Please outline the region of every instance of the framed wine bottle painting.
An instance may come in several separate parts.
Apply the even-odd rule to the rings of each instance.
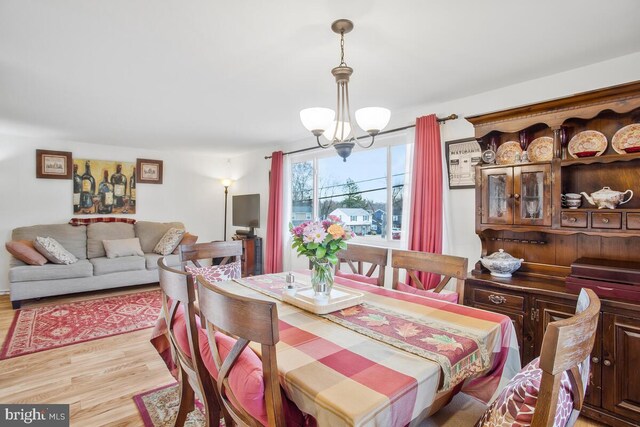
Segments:
[[[136,165],[132,162],[111,161],[83,159],[73,159],[73,210],[75,215],[82,215],[93,214],[100,215],[123,214],[136,214]]]

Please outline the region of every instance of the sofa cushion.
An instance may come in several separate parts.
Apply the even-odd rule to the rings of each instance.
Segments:
[[[176,249],[182,238],[186,230],[180,228],[176,228],[172,227],[164,234],[160,240],[156,245],[153,252],[157,253],[164,256],[172,253]]]
[[[184,225],[180,222],[163,223],[146,221],[137,221],[134,226],[135,232],[135,236],[140,238],[141,246],[144,253],[151,253],[157,244],[167,231],[172,227],[184,229]]]
[[[163,256],[155,253],[145,253],[144,257],[146,261],[146,270],[156,270],[158,267],[157,263],[159,259]],[[178,255],[169,255],[164,257],[166,261],[167,266],[171,267],[175,267],[180,265],[180,260]]]
[[[133,224],[114,222],[103,222],[99,223],[94,223],[87,226],[87,258],[97,258],[107,256],[102,240],[111,240],[135,238],[135,232]]]
[[[94,272],[96,276],[119,272],[141,270],[145,270],[145,258],[140,256],[129,256],[110,259],[105,257],[90,259],[90,263],[93,264]]]
[[[69,265],[48,263],[41,266],[20,266],[12,267],[9,271],[9,276],[10,282],[22,282],[48,280],[80,278],[85,277],[91,277],[93,274],[93,265],[87,260],[81,260],[77,262]],[[55,286],[54,282],[51,286]]]
[[[129,238],[127,239],[103,240],[103,243],[107,258],[111,259],[116,258],[130,256],[144,256],[140,244],[139,238]]]
[[[8,252],[17,259],[29,265],[43,265],[47,263],[47,259],[34,248],[33,240],[21,240],[19,241],[14,241],[6,242],[5,246]]]
[[[78,258],[68,251],[58,242],[54,238],[38,236],[34,241],[34,248],[46,258],[53,263],[58,264],[72,264],[78,261]]]
[[[48,236],[53,238],[57,241],[68,251],[80,260],[87,259],[87,237],[86,226],[74,226],[67,224],[52,224],[50,225],[37,225],[25,227],[20,227],[13,230],[12,235],[12,240],[34,240],[39,236]]]

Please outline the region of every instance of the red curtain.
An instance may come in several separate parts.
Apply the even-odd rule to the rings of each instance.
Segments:
[[[417,118],[416,127],[412,180],[409,240],[409,250],[442,254],[442,234],[443,184],[441,152],[441,143],[439,126],[435,114]],[[440,279],[438,275],[422,273],[417,276],[428,290],[438,285]]]
[[[276,273],[282,271],[283,246],[282,235],[283,209],[283,151],[272,152],[272,157],[269,188],[269,202],[267,222],[265,273]]]

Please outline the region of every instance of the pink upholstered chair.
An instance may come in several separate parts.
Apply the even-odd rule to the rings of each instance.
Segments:
[[[218,427],[221,413],[220,404],[214,384],[209,375],[199,351],[201,334],[194,304],[196,299],[193,276],[184,272],[167,267],[164,257],[158,260],[159,274],[159,282],[162,292],[162,311],[167,328],[167,333],[171,345],[173,357],[179,371],[180,397],[180,404],[178,414],[175,422],[175,426],[183,426],[188,413],[194,410],[194,395],[197,395],[204,406],[206,425]]]
[[[392,250],[391,254],[393,271],[393,278],[392,285],[393,289],[456,303],[463,300],[464,294],[464,284],[467,277],[467,271],[468,259],[460,257],[422,252],[401,250]],[[415,272],[424,272],[436,274],[443,277],[435,288],[427,290],[417,276]],[[441,292],[452,278],[456,278],[456,293]],[[400,268],[406,270],[407,277],[411,279],[411,285],[399,281]]]
[[[579,295],[575,315],[569,318],[549,323],[544,335],[540,357],[535,359],[524,368],[511,380],[477,423],[478,427],[513,425],[539,427],[553,426],[562,427],[571,427],[577,419],[583,404],[589,375],[589,357],[594,345],[600,307],[600,301],[594,292],[584,288]]]
[[[350,279],[383,287],[384,286],[385,272],[387,261],[388,250],[385,248],[370,246],[358,245],[349,243],[347,249],[339,251],[336,255],[339,261],[336,267],[336,275]],[[340,269],[342,263],[346,263],[351,272],[342,272]],[[365,273],[365,263],[370,265]],[[377,275],[374,275],[377,269]]]
[[[280,388],[275,345],[279,340],[279,324],[276,303],[268,301],[251,299],[228,292],[214,283],[210,283],[197,276],[200,312],[206,328],[209,346],[208,354],[201,348],[209,372],[215,381],[225,415],[225,420],[232,419],[237,425],[259,426],[263,425],[283,427],[287,426],[301,426],[306,424],[304,415],[284,394]],[[261,357],[247,346],[251,341],[261,345]],[[209,364],[206,360],[211,360],[214,364]]]

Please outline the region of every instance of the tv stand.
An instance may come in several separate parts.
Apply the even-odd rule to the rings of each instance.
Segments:
[[[251,236],[247,234],[240,234],[236,233],[232,238],[234,240],[238,240],[242,242],[243,252],[241,260],[241,272],[243,277],[258,275],[263,274],[262,247],[262,238],[255,235]]]

